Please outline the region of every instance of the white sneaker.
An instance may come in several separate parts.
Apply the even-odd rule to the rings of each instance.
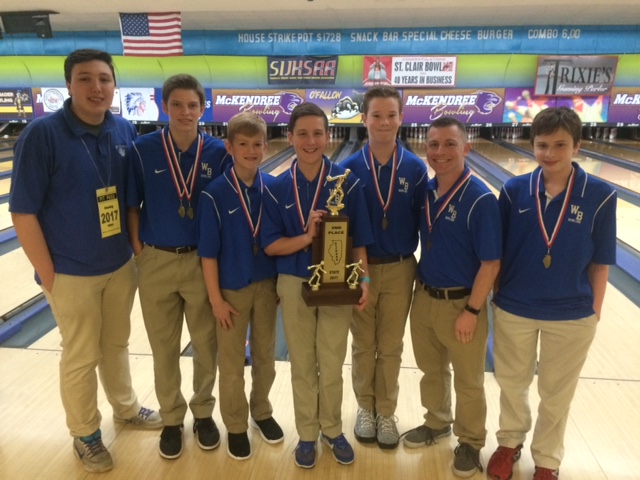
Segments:
[[[354,429],[354,433],[357,440],[362,443],[372,443],[376,441],[376,423],[373,411],[359,408]]]

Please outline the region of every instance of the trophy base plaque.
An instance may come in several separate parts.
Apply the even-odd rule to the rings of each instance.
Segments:
[[[302,285],[302,296],[306,304],[311,307],[334,305],[357,305],[362,294],[362,289],[359,287],[355,289],[349,288],[346,284],[340,285],[323,284],[318,290],[312,290],[312,287],[305,281]]]

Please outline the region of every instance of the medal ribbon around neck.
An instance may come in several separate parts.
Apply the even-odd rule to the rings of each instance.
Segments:
[[[194,163],[189,171],[186,181],[182,173],[177,155],[174,148],[170,132],[167,126],[161,133],[162,142],[165,154],[178,196],[181,202],[185,197],[189,203],[192,197],[197,176],[197,172],[200,164],[203,145],[203,138],[199,131],[196,157]]]
[[[568,180],[565,198],[563,201],[562,207],[551,236],[549,236],[544,225],[542,204],[540,198],[539,190],[542,173],[542,169],[540,170],[536,184],[536,203],[539,226],[548,249],[548,253],[549,253],[557,237],[568,207],[575,181],[575,168],[572,167],[572,171]]]
[[[304,231],[306,232],[308,228],[308,224],[311,211],[317,210],[316,209],[323,181],[326,174],[326,166],[323,158],[321,169],[318,178],[318,182],[314,196],[311,208],[305,222],[303,214],[298,191],[297,178],[296,176],[297,172],[297,159],[293,164],[291,168],[296,205],[299,219]]]
[[[397,146],[395,146],[392,158],[392,168],[389,185],[388,195],[386,201],[383,198],[375,168],[375,162],[373,154],[369,146],[369,161],[371,173],[373,178],[373,182],[377,196],[385,217],[390,207],[390,204],[392,200],[395,181],[397,173],[398,159],[398,151]]]
[[[471,171],[468,171],[452,188],[447,196],[444,200],[435,217],[432,222],[430,211],[430,204],[429,199],[427,194],[425,209],[426,219],[429,233],[431,233],[436,220],[438,219],[440,215],[446,208],[454,196],[462,187],[471,176]]]
[[[245,214],[245,217],[248,223],[252,233],[254,241],[254,245],[257,241],[257,236],[259,232],[261,226],[262,210],[262,204],[261,204],[257,220],[255,226],[254,226],[249,209],[245,201],[244,196],[242,193],[242,190],[234,168],[230,168],[231,176],[233,181],[242,207]],[[263,184],[262,179],[258,171],[257,177],[260,182],[260,191],[262,195],[263,189]]]

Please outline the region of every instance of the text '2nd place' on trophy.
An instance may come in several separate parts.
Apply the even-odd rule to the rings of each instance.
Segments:
[[[324,216],[320,225],[318,237],[314,238],[312,245],[312,258],[313,264],[307,268],[312,272],[309,281],[302,284],[302,296],[308,306],[343,305],[353,305],[357,304],[362,294],[358,279],[363,270],[361,266],[361,261],[353,263],[351,257],[352,252],[351,239],[349,235],[349,218],[339,213],[344,207],[343,201],[344,197],[343,184],[350,174],[350,170],[346,170],[344,174],[326,177],[327,182],[335,182],[335,186],[330,192],[326,207],[330,214]]]

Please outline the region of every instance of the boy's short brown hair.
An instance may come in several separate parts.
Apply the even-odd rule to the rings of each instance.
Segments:
[[[364,98],[362,105],[362,113],[368,114],[369,106],[371,101],[375,98],[392,98],[397,100],[399,108],[399,113],[402,113],[403,108],[403,104],[402,99],[397,89],[393,87],[385,85],[377,85],[372,87],[365,93]]]
[[[295,107],[291,113],[289,122],[288,127],[288,132],[293,134],[297,120],[303,117],[308,116],[315,116],[320,117],[324,119],[324,124],[325,132],[329,131],[328,119],[324,111],[320,107],[313,103],[309,102],[303,102]]]
[[[530,134],[531,138],[531,143],[533,144],[536,136],[553,134],[559,130],[564,130],[572,136],[574,146],[580,142],[582,137],[582,121],[576,112],[566,107],[552,107],[543,110],[537,114],[533,121]]]
[[[267,136],[267,126],[265,120],[257,114],[250,112],[242,112],[233,116],[230,120],[227,127],[227,140],[232,143],[234,138],[237,134],[242,134],[251,137],[260,134],[266,142]]]

